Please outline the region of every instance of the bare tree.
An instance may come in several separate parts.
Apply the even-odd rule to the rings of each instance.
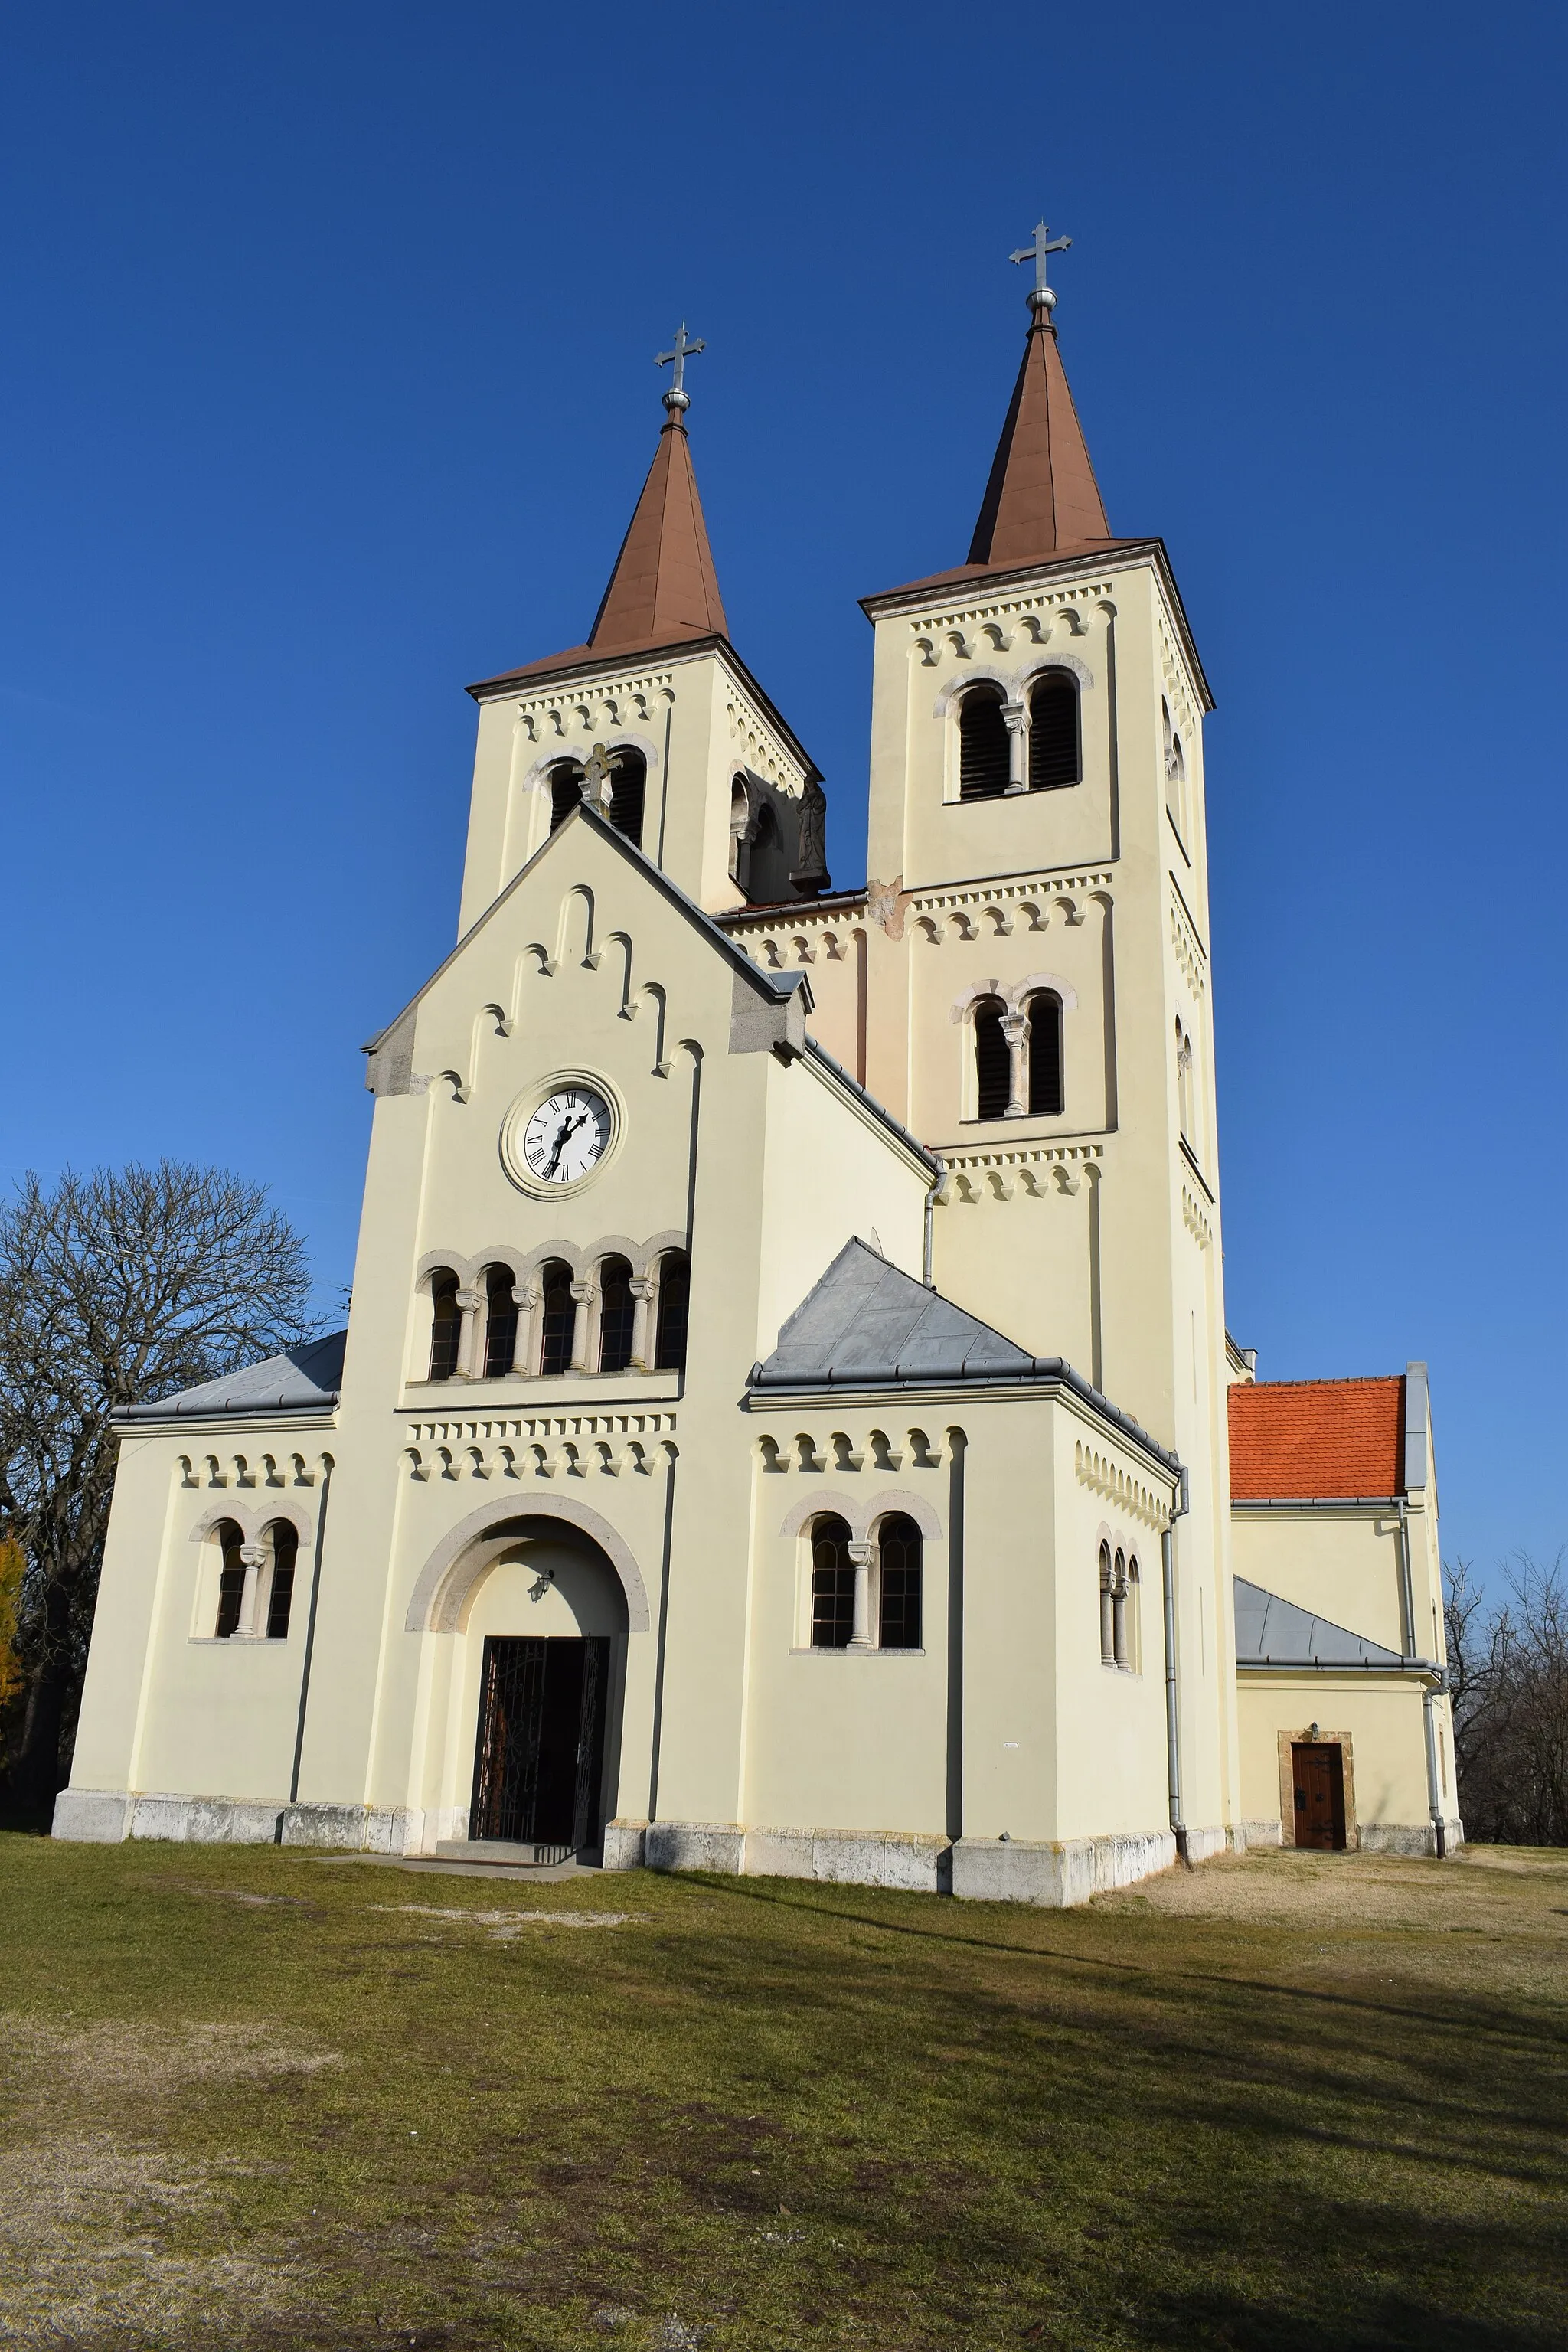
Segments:
[[[26,1552],[20,1645],[26,1686],[23,1727],[12,1774],[12,1798],[26,1810],[46,1811],[66,1774],[118,1456],[110,1422],[124,1406],[173,1393],[279,1350],[307,1334],[310,1280],[301,1240],[259,1187],[225,1171],[166,1161],[78,1175],[68,1171],[50,1186],[30,1172],[0,1212],[0,1522]]]
[[[1523,1553],[1505,1575],[1506,1597],[1488,1609],[1468,1562],[1448,1567],[1446,1613],[1461,1808],[1468,1834],[1480,1841],[1542,1845],[1568,1845],[1568,1582],[1561,1552],[1548,1568]]]

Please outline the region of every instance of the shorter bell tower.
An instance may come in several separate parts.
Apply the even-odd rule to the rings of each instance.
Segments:
[[[667,421],[598,610],[584,643],[473,685],[479,721],[459,929],[464,934],[546,840],[567,810],[584,795],[697,903],[715,913],[757,901],[816,898],[826,886],[820,775],[813,761],[732,646],[689,449],[686,363],[706,347],[681,324],[670,350],[657,356],[674,374],[662,397]]]

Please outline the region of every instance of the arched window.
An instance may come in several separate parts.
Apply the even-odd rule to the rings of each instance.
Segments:
[[[609,814],[611,824],[636,845],[641,845],[646,791],[647,767],[642,753],[627,748],[616,753],[612,776]]]
[[[879,1642],[883,1649],[919,1649],[921,1643],[921,1536],[918,1525],[905,1514],[893,1514],[882,1521],[878,1530],[880,1579]]]
[[[1100,1619],[1102,1664],[1115,1664],[1113,1577],[1112,1559],[1109,1543],[1101,1542],[1099,1553]]]
[[[856,1571],[849,1557],[850,1532],[847,1524],[837,1515],[824,1515],[814,1521],[811,1532],[812,1574],[812,1647],[826,1649],[847,1648],[853,1631]]]
[[[1011,1097],[1011,1055],[1002,1025],[1004,1007],[1000,1000],[991,996],[975,1003],[973,1016],[976,1089],[976,1117],[982,1120],[1005,1118]]]
[[[1027,1003],[1028,1035],[1028,1108],[1032,1115],[1058,1116],[1064,1108],[1062,1003],[1055,992],[1041,991],[1031,995]]]
[[[551,1261],[542,1268],[538,1278],[541,1294],[541,1340],[540,1372],[544,1375],[563,1375],[570,1367],[575,1320],[575,1303],[572,1296],[573,1269],[563,1261]]]
[[[1068,671],[1052,669],[1037,681],[1030,693],[1028,779],[1031,791],[1076,784],[1081,778],[1079,702],[1078,681]]]
[[[241,1553],[245,1539],[241,1528],[234,1521],[223,1520],[214,1530],[213,1538],[219,1547],[221,1557],[218,1606],[214,1633],[216,1639],[231,1638],[238,1631],[246,1573]]]
[[[600,1297],[599,1329],[599,1370],[609,1374],[625,1370],[630,1361],[635,1309],[631,1287],[631,1267],[626,1260],[617,1256],[602,1261],[598,1272]]]
[[[1174,1038],[1177,1078],[1179,1123],[1182,1138],[1191,1145],[1194,1142],[1193,1111],[1193,1052],[1191,1041],[1178,1015],[1174,1026]]]
[[[981,685],[966,694],[960,704],[958,720],[960,748],[960,796],[965,801],[1005,793],[1010,777],[1009,733],[1003,713],[1002,697],[997,689]]]
[[[1166,783],[1166,803],[1168,813],[1179,834],[1184,830],[1183,787],[1185,778],[1185,762],[1181,739],[1174,727],[1168,701],[1163,698],[1161,705],[1163,756]]]
[[[746,888],[749,845],[746,837],[750,827],[751,813],[750,799],[745,780],[739,774],[732,779],[730,824],[730,877],[742,889]]]
[[[1110,1572],[1110,1664],[1116,1667],[1127,1664],[1127,1553],[1118,1550],[1116,1563]]]
[[[580,803],[584,772],[579,762],[563,761],[552,768],[549,776],[551,797],[551,832],[552,833]]]
[[[1117,1614],[1112,1633],[1116,1664],[1130,1670],[1137,1665],[1137,1624],[1136,1620],[1137,1591],[1140,1580],[1139,1564],[1135,1555],[1128,1557],[1120,1593],[1116,1600]]]
[[[655,1368],[660,1370],[682,1370],[686,1363],[689,1291],[689,1263],[684,1252],[670,1252],[659,1261],[658,1288]]]
[[[299,1541],[297,1531],[290,1522],[280,1520],[272,1523],[263,1536],[271,1555],[271,1575],[268,1596],[266,1637],[271,1641],[288,1638]]]
[[[487,1304],[484,1372],[486,1379],[504,1378],[511,1371],[516,1350],[518,1311],[513,1296],[514,1277],[510,1268],[494,1265],[486,1271],[486,1298]]]
[[[457,1300],[459,1286],[457,1274],[443,1269],[432,1276],[433,1317],[429,1379],[434,1381],[452,1379],[457,1370],[462,1316]]]

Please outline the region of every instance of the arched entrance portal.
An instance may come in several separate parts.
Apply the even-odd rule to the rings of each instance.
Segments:
[[[625,1567],[580,1522],[553,1515],[511,1514],[472,1530],[428,1591],[426,1621],[464,1635],[463,1706],[473,1727],[472,1777],[468,1796],[468,1841],[529,1847],[541,1861],[601,1852],[604,1822],[614,1804],[630,1610]]]

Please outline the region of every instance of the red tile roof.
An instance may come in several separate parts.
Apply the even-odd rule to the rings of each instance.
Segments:
[[[1237,1382],[1228,1390],[1231,1493],[1234,1500],[1390,1496],[1403,1490],[1402,1449],[1405,1381],[1402,1376],[1295,1382]]]

